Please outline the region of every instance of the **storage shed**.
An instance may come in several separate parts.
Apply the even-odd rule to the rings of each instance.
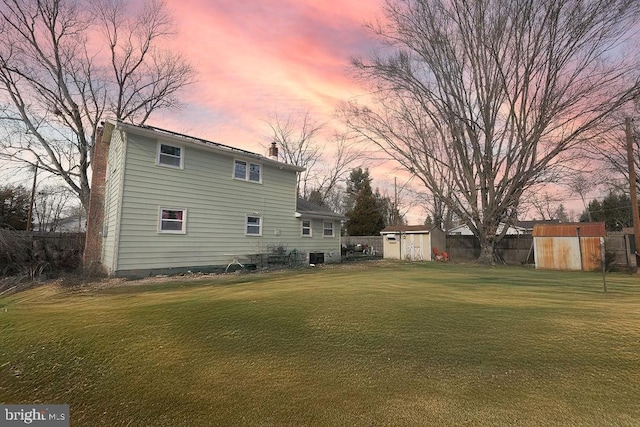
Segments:
[[[444,231],[433,225],[415,225],[413,226],[388,226],[379,233],[383,236],[383,250],[384,258],[389,259],[401,259],[413,261],[433,260],[433,248],[437,248],[440,251],[446,251],[446,239]]]
[[[604,222],[596,222],[588,223],[583,222],[579,223],[568,223],[536,225],[532,231],[535,263],[537,269],[563,270],[578,270],[591,271],[601,269],[602,255],[602,249],[606,232]]]

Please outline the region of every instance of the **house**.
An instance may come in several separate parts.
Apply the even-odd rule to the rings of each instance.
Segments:
[[[536,225],[546,225],[559,224],[562,222],[558,219],[550,219],[546,220],[529,220],[517,221],[516,226],[524,230],[524,234],[532,234],[533,230]]]
[[[43,223],[37,222],[33,223],[33,229],[42,232],[72,233],[81,233],[86,231],[86,216],[83,211],[82,213],[76,213],[67,217],[54,219],[53,221]]]
[[[340,238],[341,234],[341,223],[347,219],[343,215],[337,214],[326,208],[313,203],[298,197],[295,217],[300,219],[302,232],[301,234],[302,238],[297,247],[308,252],[308,261],[312,264],[318,264],[326,262],[340,262],[341,258],[341,242],[338,240],[338,247],[333,246],[336,237]],[[322,243],[326,243],[331,242],[323,247]]]
[[[389,226],[383,229],[380,233],[383,237],[383,250],[384,258],[389,259],[404,259],[414,261],[428,260],[433,260],[434,248],[440,251],[446,250],[446,240],[445,233],[438,227],[431,225],[414,225],[412,226]]]
[[[233,263],[244,264],[257,255],[278,252],[295,253],[304,258],[304,262],[340,262],[341,216],[297,199],[296,190],[297,176],[304,168],[277,161],[277,147],[273,144],[268,157],[241,149],[149,126],[136,126],[119,122],[107,122],[94,150],[92,187],[84,263],[104,270],[111,276],[141,276],[192,271],[212,271],[223,269]]]
[[[606,233],[604,222],[580,223],[567,223],[543,225],[536,225],[532,233],[533,239],[535,263],[537,269],[566,270],[581,270],[590,271],[602,269],[604,240]]]
[[[463,224],[452,228],[447,231],[447,235],[455,235],[472,236],[473,232],[467,224]],[[530,231],[522,227],[516,225],[512,225],[508,227],[506,234],[509,235],[515,235],[530,234]],[[506,224],[504,223],[500,223],[497,229],[496,234],[500,234],[503,230]]]
[[[561,222],[555,218],[551,220],[529,220],[519,221],[515,224],[508,227],[506,235],[520,235],[531,234],[535,225],[542,224],[557,224]],[[447,235],[465,235],[470,236],[474,234],[466,223],[452,228],[447,231]],[[498,227],[496,234],[500,234],[503,230],[506,224],[501,222]]]
[[[58,223],[56,230],[58,232],[82,232],[86,231],[86,215],[82,212],[63,218],[61,218]]]

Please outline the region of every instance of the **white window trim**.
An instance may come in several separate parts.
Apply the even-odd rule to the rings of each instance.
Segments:
[[[335,231],[334,222],[332,221],[323,221],[323,237],[330,238],[336,237],[335,236]],[[331,224],[331,226],[332,234],[330,235],[325,234],[325,229],[326,231],[325,225],[327,224]]]
[[[311,219],[307,220],[303,220],[305,219],[301,220],[301,236],[305,238],[311,238],[313,234],[313,223]],[[304,230],[307,228],[308,228],[309,232],[309,234],[304,234]],[[306,227],[304,225],[305,222],[309,222],[309,227]]]
[[[263,233],[263,217],[260,215],[251,214],[252,215],[248,214],[245,216],[244,231],[245,229],[245,236],[252,237],[261,237]],[[259,223],[259,232],[258,234],[248,233],[249,222],[249,218],[259,218],[260,222]],[[253,223],[252,226],[256,226]]]
[[[163,234],[186,234],[187,226],[187,209],[183,208],[177,208],[165,207],[161,206],[158,210],[158,233]],[[162,211],[183,211],[182,218],[183,216],[182,223],[182,230],[162,230]]]
[[[243,181],[259,184],[262,184],[262,180],[263,174],[264,169],[262,164],[242,159],[234,159],[233,166],[232,175],[233,179]],[[236,163],[239,162],[245,163],[246,166],[245,177],[243,178],[236,177]],[[260,178],[258,181],[250,180],[251,166],[254,165],[259,166],[260,170]]]
[[[170,168],[175,169],[184,169],[184,160],[185,150],[184,146],[178,144],[174,144],[158,141],[157,146],[156,165],[158,166]],[[161,152],[161,146],[164,145],[181,149],[180,150],[180,165],[176,166],[163,163],[160,162]]]

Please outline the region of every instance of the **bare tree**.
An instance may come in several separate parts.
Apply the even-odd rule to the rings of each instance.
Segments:
[[[78,196],[84,207],[88,207],[90,188],[88,173],[96,132],[101,120],[106,117],[143,124],[154,110],[178,107],[177,91],[194,81],[195,73],[190,64],[179,55],[159,48],[158,42],[173,34],[173,25],[162,0],[147,0],[136,12],[124,0],[0,0],[0,119],[4,135],[0,135],[2,156],[11,160],[29,163],[61,177]]]
[[[638,96],[638,58],[624,51],[631,30],[640,16],[640,3],[634,0],[478,0],[388,0],[385,7],[386,21],[370,26],[386,45],[386,49],[366,60],[356,59],[352,65],[360,78],[371,86],[371,103],[367,106],[352,101],[341,108],[348,126],[365,140],[377,145],[411,172],[473,230],[481,245],[480,263],[493,263],[495,244],[503,238],[508,226],[498,235],[498,224],[515,222],[522,194],[537,184],[554,180],[572,157],[571,150],[581,145],[611,113]],[[444,171],[452,179],[443,187],[438,179]]]
[[[625,125],[626,116],[632,118],[631,122],[632,144],[635,171],[640,171],[640,114],[640,99],[633,104],[619,113],[612,116],[605,125],[600,137],[592,140],[588,146],[587,156],[598,167],[597,174],[589,174],[590,177],[597,176],[600,183],[615,191],[629,192],[629,173],[627,153],[627,141]],[[636,183],[640,188],[640,173],[636,172]]]
[[[428,223],[437,226],[443,230],[447,230],[458,225],[457,220],[454,214],[440,198],[435,196],[430,192],[415,192],[414,196],[413,196],[416,202],[421,208],[425,216],[429,218]]]
[[[562,207],[561,200],[563,199],[559,194],[545,190],[542,190],[531,197],[529,201],[537,215],[535,216],[542,220],[560,219],[555,217],[561,205]],[[561,211],[565,211],[563,207]]]
[[[300,173],[298,177],[297,188],[297,194],[304,198],[308,196],[312,189],[310,183],[313,169],[320,158],[321,154],[319,146],[315,143],[314,139],[325,125],[312,119],[309,111],[306,111],[301,117],[291,114],[285,118],[281,118],[276,112],[272,123],[268,123],[271,129],[271,141],[276,143],[279,148],[279,156],[281,160],[287,163],[306,168],[306,171]]]
[[[68,187],[64,186],[49,185],[40,189],[35,196],[34,214],[39,225],[38,231],[42,231],[53,232],[58,230],[60,222],[64,215],[68,213],[71,207],[71,203],[75,200],[77,203],[77,199]]]
[[[336,213],[344,214],[346,212],[344,202],[346,195],[345,188],[343,184],[339,183],[330,190],[322,194],[322,199],[324,206]]]
[[[351,169],[354,162],[361,156],[354,150],[353,143],[347,133],[334,132],[328,144],[332,148],[328,150],[323,150],[318,142],[326,125],[313,119],[308,110],[301,115],[291,114],[285,118],[275,115],[272,123],[269,124],[271,130],[270,141],[276,143],[279,148],[279,156],[282,161],[307,169],[298,176],[297,191],[299,196],[303,198],[309,198],[312,193],[323,202],[329,197],[335,187]]]
[[[577,173],[568,179],[568,186],[572,193],[577,194],[582,202],[584,210],[587,214],[588,220],[591,221],[592,219],[590,211],[588,210],[587,195],[591,192],[598,187],[598,183],[593,178],[593,174],[581,173]]]
[[[324,152],[321,157],[319,171],[316,175],[316,181],[315,188],[321,195],[323,203],[333,194],[337,185],[344,180],[346,176],[351,170],[354,164],[360,160],[361,155],[354,147],[354,145],[347,133],[343,133],[335,132],[330,142],[333,149],[330,156],[329,152]]]

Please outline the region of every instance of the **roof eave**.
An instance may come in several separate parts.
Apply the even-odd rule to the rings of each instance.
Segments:
[[[314,212],[296,211],[294,216],[298,218],[321,219],[325,219],[338,220],[342,221],[348,219],[341,215],[329,212],[325,213],[319,212]]]
[[[216,143],[209,140],[209,144],[186,136],[175,135],[159,132],[155,130],[132,125],[126,123],[109,120],[108,122],[114,125],[117,129],[121,129],[131,133],[180,144],[196,146],[200,148],[219,153],[241,158],[246,158],[259,160],[263,164],[269,165],[280,169],[289,170],[297,172],[304,172],[306,168],[274,160],[259,154],[239,149],[228,148],[223,146],[215,145]]]

